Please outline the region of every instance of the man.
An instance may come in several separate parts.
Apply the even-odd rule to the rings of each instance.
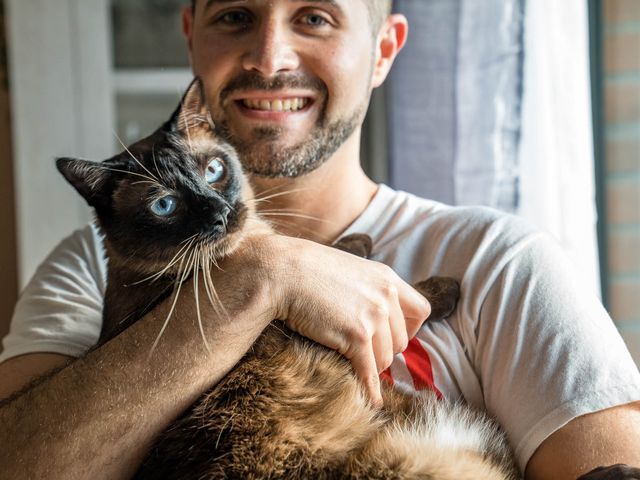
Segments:
[[[164,303],[110,342],[73,362],[98,336],[104,263],[100,261],[100,241],[91,227],[76,233],[60,246],[41,267],[19,302],[0,366],[0,396],[5,397],[52,368],[62,366],[0,407],[0,470],[10,478],[128,478],[154,439],[191,402],[232,368],[271,319],[284,318],[291,328],[346,355],[362,378],[374,402],[379,402],[378,374],[392,364],[387,376],[401,389],[435,388],[451,400],[462,396],[496,416],[506,430],[527,478],[573,478],[597,466],[618,463],[640,464],[640,376],[601,305],[577,289],[566,262],[549,239],[510,217],[485,209],[450,208],[374,185],[359,168],[360,128],[371,91],[384,80],[407,35],[406,18],[389,14],[386,0],[198,0],[182,12],[194,72],[201,77],[212,117],[219,132],[236,146],[259,194],[278,191],[268,209],[299,213],[282,221],[281,234],[247,246],[226,260],[223,273],[212,272],[233,322],[226,322],[210,311],[205,321],[212,354],[208,354],[191,322],[194,309],[189,291],[180,298],[176,313],[151,360],[146,357],[169,306]],[[462,279],[463,296],[455,314],[446,322],[420,324],[429,312],[429,305],[387,267],[321,246],[356,230],[373,236],[375,259],[388,263],[410,282],[437,272]],[[391,358],[409,346],[404,355]]]

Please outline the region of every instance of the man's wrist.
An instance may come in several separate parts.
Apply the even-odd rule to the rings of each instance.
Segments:
[[[227,287],[236,285],[235,293],[240,294],[244,300],[233,309],[252,310],[261,317],[265,317],[267,323],[279,316],[282,310],[281,306],[284,298],[284,285],[286,277],[286,263],[289,256],[286,245],[287,237],[274,234],[248,237],[221,265],[219,281]],[[226,274],[233,272],[238,276],[232,279],[225,279]],[[228,292],[232,297],[234,292]]]

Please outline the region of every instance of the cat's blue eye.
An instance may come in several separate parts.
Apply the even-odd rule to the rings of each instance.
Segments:
[[[169,216],[176,210],[177,206],[177,200],[174,196],[166,195],[166,196],[159,198],[152,203],[150,207],[151,211],[156,215],[163,217]]]
[[[209,163],[206,169],[205,174],[205,179],[208,184],[212,184],[218,182],[223,179],[225,171],[224,166],[220,160],[213,158]]]

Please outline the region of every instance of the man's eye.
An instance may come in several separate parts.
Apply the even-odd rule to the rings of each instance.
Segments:
[[[249,15],[245,12],[241,11],[231,11],[223,14],[218,18],[218,22],[231,26],[236,25],[242,25],[250,23],[251,19]]]
[[[305,15],[302,19],[303,23],[313,27],[320,27],[328,24],[329,23],[323,16],[316,14],[307,14],[309,15]]]

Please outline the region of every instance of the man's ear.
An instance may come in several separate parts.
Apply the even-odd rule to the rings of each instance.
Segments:
[[[181,15],[182,19],[182,28],[183,34],[187,43],[188,52],[190,64],[192,65],[192,46],[194,14],[193,8],[190,4],[182,7]]]
[[[376,40],[376,61],[373,72],[372,83],[373,88],[379,87],[385,80],[392,65],[397,55],[406,43],[408,32],[408,22],[405,16],[401,14],[391,14],[385,21],[381,28]]]

